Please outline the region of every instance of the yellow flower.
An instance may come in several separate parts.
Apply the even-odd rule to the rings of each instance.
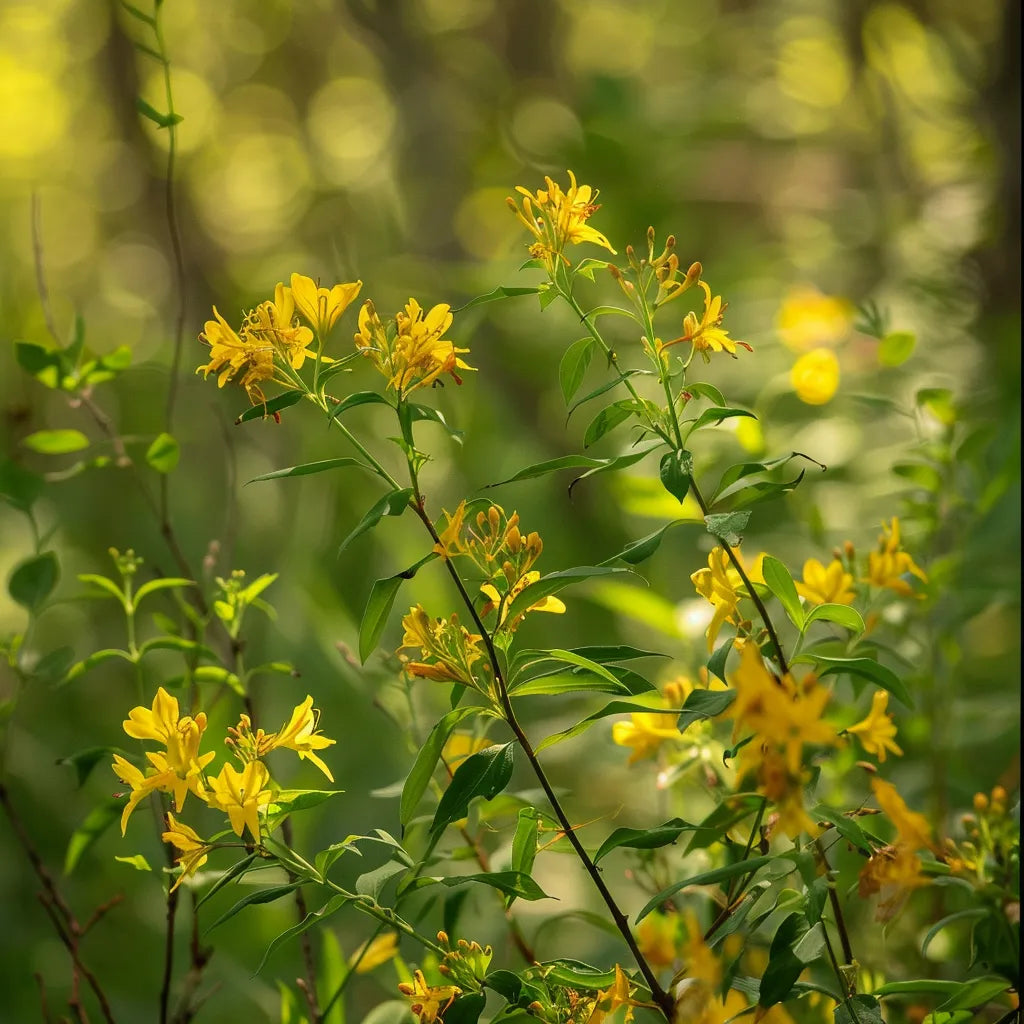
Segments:
[[[876,912],[876,919],[885,923],[895,917],[911,890],[929,884],[929,879],[920,873],[921,861],[908,843],[900,842],[874,852],[859,875],[858,894],[863,898],[881,892],[883,897]]]
[[[267,750],[285,747],[296,751],[301,759],[308,759],[322,771],[330,781],[334,782],[333,775],[325,764],[314,751],[333,745],[336,741],[320,735],[316,728],[320,712],[313,710],[313,697],[308,695],[306,699],[294,709],[290,720],[278,733],[271,737]]]
[[[441,754],[442,759],[450,770],[454,770],[463,761],[470,756],[492,745],[492,741],[485,737],[474,737],[467,733],[461,732],[453,732],[443,746]]]
[[[797,397],[807,405],[823,405],[830,401],[838,390],[840,371],[838,359],[830,349],[817,348],[801,356],[791,369],[790,380]]]
[[[306,358],[315,358],[315,353],[309,347],[313,341],[312,331],[307,327],[298,324],[295,315],[295,303],[290,289],[279,283],[275,286],[275,298],[262,303],[248,314],[240,332],[241,337],[270,347],[271,351],[277,353],[285,364],[296,370],[301,368]]]
[[[175,820],[173,814],[167,813],[168,829],[162,833],[162,840],[172,845],[179,851],[177,859],[183,870],[170,890],[172,893],[187,877],[191,877],[208,859],[207,852],[210,847],[191,827]]]
[[[846,731],[857,736],[866,751],[878,757],[879,761],[885,763],[888,749],[902,757],[903,751],[894,741],[897,731],[891,717],[887,712],[889,693],[883,690],[876,690],[873,696],[871,712],[865,719],[854,725],[848,727]]]
[[[914,562],[910,555],[901,549],[899,520],[894,516],[890,524],[883,523],[883,533],[880,535],[878,549],[869,553],[868,574],[864,581],[876,586],[891,589],[904,596],[913,595],[913,587],[905,577],[907,573],[913,574],[923,582],[927,582],[927,576]]]
[[[768,820],[769,835],[781,831],[792,839],[803,833],[816,837],[820,830],[807,814],[803,804],[803,790],[810,776],[799,767],[795,772],[791,770],[786,758],[778,749],[767,747],[761,756],[757,775],[759,792],[774,804],[774,810]]]
[[[898,837],[898,843],[907,846],[913,851],[923,848],[934,848],[931,835],[931,828],[924,816],[919,813],[910,811],[893,784],[874,776],[871,781],[871,788],[879,805],[896,828]]]
[[[656,969],[672,965],[678,959],[679,916],[676,912],[666,913],[654,911],[642,920],[636,929],[635,935],[640,952],[651,966]]]
[[[394,932],[390,932],[373,939],[359,947],[351,956],[349,963],[355,965],[354,969],[357,974],[367,974],[379,966],[393,959],[398,954],[398,935]]]
[[[266,788],[270,778],[267,768],[259,761],[252,761],[245,765],[243,772],[238,772],[229,762],[224,765],[218,777],[209,780],[208,804],[227,813],[233,830],[240,838],[246,827],[257,842],[260,837],[260,829],[258,808],[270,802],[273,793]]]
[[[659,356],[663,351],[674,345],[689,342],[695,350],[700,351],[706,363],[710,361],[709,351],[716,352],[724,351],[735,357],[737,344],[752,352],[751,346],[744,342],[739,342],[729,337],[727,331],[721,327],[727,305],[722,302],[721,296],[713,296],[709,285],[704,280],[697,281],[705,296],[703,312],[699,319],[695,312],[688,312],[684,318],[682,335],[666,343],[656,339],[655,348]]]
[[[399,983],[398,988],[401,993],[412,1001],[411,1011],[420,1024],[432,1024],[442,1018],[444,1012],[463,991],[457,986],[452,985],[442,986],[428,986],[422,971],[417,969],[414,974],[412,983]]]
[[[339,317],[358,295],[362,286],[362,281],[338,284],[330,289],[321,287],[309,277],[293,273],[290,278],[291,292],[297,310],[323,340],[330,331]]]
[[[253,405],[266,402],[260,383],[274,378],[274,349],[272,345],[248,335],[239,337],[214,307],[215,320],[207,321],[199,338],[211,346],[210,361],[196,370],[206,377],[212,372],[218,373],[218,387],[222,387],[237,374],[243,371],[240,381]]]
[[[410,299],[404,311],[396,314],[395,323],[396,333],[392,338],[376,312],[372,302],[368,299],[361,307],[358,320],[359,330],[354,337],[356,346],[388,380],[388,385],[402,399],[418,388],[433,384],[445,373],[450,374],[457,384],[463,383],[457,370],[474,370],[458,356],[470,350],[457,347],[443,336],[451,325],[453,317],[447,304],[436,305],[426,313],[414,299]]]
[[[545,177],[546,188],[533,193],[519,185],[515,190],[523,197],[519,204],[510,196],[506,201],[519,220],[536,239],[530,250],[532,256],[543,261],[549,272],[553,274],[558,260],[568,266],[570,262],[564,254],[565,245],[587,242],[599,245],[615,255],[616,251],[602,233],[585,223],[600,207],[595,201],[599,193],[588,185],[578,185],[574,173],[569,170],[570,188],[565,192],[549,177]]]
[[[499,627],[505,626],[509,604],[526,588],[540,579],[539,571],[534,570],[525,573],[513,584],[504,598],[493,584],[487,583],[481,585],[480,590],[489,600],[481,610],[481,615],[486,615],[500,607]],[[511,631],[515,631],[527,613],[536,611],[560,614],[565,613],[566,607],[560,599],[549,595],[539,600],[517,615],[507,628]]]
[[[852,603],[856,595],[852,588],[853,576],[844,569],[842,562],[838,559],[834,559],[827,568],[817,559],[808,559],[803,566],[803,581],[795,583],[798,593],[810,603],[816,605],[831,603],[847,605]]]
[[[458,623],[457,616],[453,615],[450,620],[431,619],[420,605],[412,606],[402,622],[404,633],[401,648],[420,648],[424,661],[411,661],[404,659],[404,668],[410,675],[445,682],[458,682],[474,687],[489,696],[490,686],[477,679],[474,667],[485,656],[480,647],[481,636],[470,633]]]
[[[676,725],[678,714],[668,714],[657,712],[636,712],[630,714],[630,722],[617,722],[613,725],[612,732],[613,741],[618,745],[633,748],[628,760],[629,765],[656,756],[662,744],[668,740],[679,741],[683,738]]]
[[[782,340],[790,349],[800,352],[816,347],[834,345],[843,339],[850,331],[853,313],[853,308],[847,300],[833,296],[826,296],[813,287],[804,286],[790,290],[779,311],[777,325]]]
[[[713,650],[715,641],[723,623],[728,622],[735,623],[739,599],[746,595],[742,579],[732,564],[724,547],[715,547],[708,556],[708,568],[699,570],[691,575],[691,579],[698,593],[709,601],[715,607],[715,613],[706,633],[709,651]],[[761,567],[763,555],[758,558],[753,569],[746,573],[753,582],[763,582]],[[742,565],[742,560],[737,548],[734,553]]]
[[[157,791],[169,792],[173,773],[156,774],[147,776],[143,772],[120,755],[115,754],[112,768],[122,782],[131,787],[131,793],[122,815],[121,822],[122,837],[125,833],[128,819],[139,803],[151,793]]]
[[[601,1024],[619,1008],[626,1007],[626,1013],[622,1019],[624,1024],[634,1020],[633,1007],[649,1005],[632,999],[634,989],[628,976],[618,964],[615,964],[615,979],[609,988],[600,992],[597,997],[595,1005],[586,1024]]]

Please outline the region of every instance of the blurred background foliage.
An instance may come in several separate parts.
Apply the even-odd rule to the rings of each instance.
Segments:
[[[257,473],[338,453],[337,440],[296,409],[273,421],[231,426],[246,400],[189,375],[205,354],[194,339],[214,302],[231,322],[295,271],[333,282],[358,278],[383,314],[410,297],[456,305],[499,284],[533,284],[533,273],[517,274],[526,239],[503,201],[517,183],[532,188],[570,168],[602,192],[595,224],[619,248],[642,245],[647,224],[676,235],[682,265],[699,258],[715,292],[730,301],[729,330],[755,350],[710,366],[705,378],[760,415],[760,428],[707,431],[696,458],[703,475],[750,455],[804,452],[823,462],[789,498],[756,509],[745,548],[776,553],[795,569],[846,539],[869,548],[883,516],[903,515],[908,548],[933,577],[927,605],[913,611],[900,650],[921,700],[899,723],[907,755],[893,773],[948,834],[976,790],[1017,783],[1019,506],[1019,4],[1005,0],[687,0],[307,2],[168,0],[163,9],[180,138],[177,190],[187,269],[185,376],[174,427],[183,455],[170,487],[173,517],[189,561],[213,574],[281,572],[268,594],[280,615],[249,635],[250,657],[292,660],[303,679],[266,684],[260,696],[273,719],[311,691],[337,744],[331,765],[347,794],[298,830],[308,851],[377,825],[396,828],[396,800],[372,794],[402,778],[411,760],[392,660],[378,654],[361,670],[348,654],[372,579],[401,570],[424,552],[415,531],[390,521],[336,561],[336,545],[376,495],[338,476],[241,486]],[[54,320],[63,334],[79,312],[96,353],[129,344],[134,368],[95,394],[139,461],[162,425],[177,295],[163,206],[167,134],[137,115],[136,95],[163,110],[161,67],[135,48],[146,27],[105,0],[7,1],[0,12],[0,209],[3,215],[0,421],[7,458],[56,478],[41,506],[63,566],[60,598],[31,637],[38,654],[70,641],[79,657],[122,640],[109,606],[82,601],[76,572],[110,572],[107,547],[134,548],[154,571],[174,572],[157,525],[123,468],[75,471],[74,459],[34,455],[19,441],[42,428],[81,428],[110,454],[87,414],[16,367],[11,340],[47,341],[36,277],[31,195]],[[461,449],[438,431],[425,485],[436,509],[531,462],[581,449],[586,413],[566,419],[555,380],[560,352],[582,332],[569,315],[527,297],[457,315],[451,334],[480,372],[431,396],[468,438]],[[46,862],[59,873],[69,836],[116,785],[103,766],[82,785],[57,760],[89,746],[122,744],[121,719],[137,700],[129,672],[103,667],[66,689],[29,688],[8,733],[7,783]],[[579,592],[566,617],[527,626],[532,646],[605,639],[659,645],[690,670],[701,660],[705,622],[688,575],[705,562],[711,538],[682,527],[644,569],[651,589],[612,585]],[[111,830],[89,849],[65,885],[81,916],[119,890],[127,897],[85,946],[89,963],[109,983],[124,1020],[148,1020],[158,981],[163,909],[150,878],[112,860],[139,850],[160,861],[137,832],[124,842]],[[493,492],[546,539],[545,569],[596,562],[678,514],[647,467],[576,487],[554,477]],[[6,1021],[38,1019],[37,971],[59,1007],[70,973],[6,822],[0,830],[0,981]],[[203,1020],[278,1019],[274,978],[298,974],[296,949],[281,950],[258,980],[250,978],[265,944],[292,919],[283,903],[227,924],[206,981],[217,986]],[[653,769],[627,766],[606,733],[551,753],[556,781],[576,788],[579,820],[623,808],[621,822],[647,821],[658,805]],[[825,406],[800,402],[789,375],[797,356],[818,346],[834,350],[842,372],[838,394]],[[887,367],[853,310],[868,301],[918,342],[907,362]],[[609,958],[602,933],[567,925],[548,931],[543,954]],[[23,519],[0,502],[0,575],[32,550]],[[439,572],[421,574],[414,595],[437,615],[454,607]],[[369,977],[352,985],[353,1021],[387,993]],[[341,918],[335,929],[345,956],[368,934],[364,921]],[[963,969],[964,949],[934,942],[932,971]],[[23,629],[23,611],[0,594],[0,636]],[[567,704],[540,712],[549,730],[586,706]],[[558,880],[567,905],[590,897],[571,877]],[[864,965],[899,976],[884,954],[863,949]],[[587,299],[615,302],[614,282],[600,278]],[[603,785],[592,795],[575,770],[582,759]],[[914,938],[926,918],[910,914],[892,927]],[[426,693],[416,732],[443,695]],[[351,389],[377,385],[360,365]],[[341,346],[355,322],[352,312],[334,337]],[[595,454],[620,450],[624,440],[608,437]],[[626,363],[636,338],[616,336]],[[686,311],[668,306],[664,330]]]

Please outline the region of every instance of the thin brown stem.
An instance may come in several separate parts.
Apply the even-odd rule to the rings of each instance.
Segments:
[[[161,985],[159,997],[159,1016],[160,1024],[167,1024],[169,1011],[171,988],[173,977],[174,955],[174,942],[176,915],[178,903],[178,890],[174,889],[168,893],[166,901],[164,955],[163,961]]]
[[[309,931],[301,933],[300,942],[305,973],[304,984],[300,985],[305,995],[310,1015],[310,1024],[320,1024],[323,1018],[319,1005],[317,991],[317,976],[314,952]],[[308,909],[301,885],[294,890],[294,895],[299,922],[305,921],[308,914]],[[285,844],[291,849],[293,837],[290,819],[286,818],[282,826],[282,837]]]
[[[669,1021],[675,1008],[673,998],[660,984],[652,969],[639,948],[627,920],[604,881],[599,870],[590,857],[577,835],[549,781],[530,741],[516,717],[492,638],[482,621],[462,580],[449,558],[443,557],[446,569],[484,642],[492,668],[499,698],[507,723],[528,760],[567,838],[601,896],[617,928],[635,960],[655,1002]],[[440,546],[440,539],[423,507],[423,500],[416,486],[415,511],[435,543]]]
[[[820,863],[825,870],[828,884],[828,894],[830,905],[833,911],[842,949],[845,965],[850,965],[855,962],[849,935],[841,905],[831,873],[831,868],[827,858],[826,851],[820,839],[814,839],[816,855]]]

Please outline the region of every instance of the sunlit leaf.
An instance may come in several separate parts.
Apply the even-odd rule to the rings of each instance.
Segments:
[[[176,468],[180,458],[180,447],[176,439],[168,433],[164,432],[158,435],[150,445],[147,450],[145,458],[148,465],[159,473],[168,474]]]
[[[341,468],[355,467],[373,472],[372,468],[360,459],[349,457],[341,457],[302,464],[262,474],[247,481],[247,485],[255,482],[315,474]]]
[[[22,445],[40,453],[51,455],[65,454],[89,448],[90,442],[87,436],[80,431],[72,429],[55,429],[38,431],[29,435],[22,439]]]
[[[779,559],[769,555],[763,559],[762,569],[765,582],[774,595],[778,598],[789,618],[798,629],[802,629],[804,622],[804,613],[796,587],[787,567]]]
[[[576,341],[566,350],[560,362],[558,374],[560,386],[564,401],[567,406],[579,388],[590,364],[596,342],[592,337],[586,336]]]

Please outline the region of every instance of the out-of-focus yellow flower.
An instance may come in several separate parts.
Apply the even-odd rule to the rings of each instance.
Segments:
[[[570,187],[565,191],[550,177],[545,177],[546,188],[534,193],[519,185],[515,189],[523,197],[518,204],[514,198],[508,196],[506,201],[519,220],[537,240],[530,247],[531,256],[543,261],[552,276],[559,261],[568,266],[570,262],[564,254],[565,245],[589,242],[598,245],[615,254],[615,250],[604,235],[586,223],[600,207],[595,201],[599,193],[588,185],[578,185],[574,173],[569,170]]]
[[[362,285],[362,281],[338,284],[329,289],[321,287],[310,278],[296,273],[290,279],[291,293],[298,311],[322,340],[330,332],[339,317],[358,295]]]
[[[810,776],[799,767],[793,772],[783,753],[774,747],[767,747],[761,755],[757,775],[759,792],[772,802],[774,809],[768,820],[770,835],[780,831],[794,840],[801,833],[816,837],[821,831],[806,812],[803,802],[803,790]]]
[[[207,321],[199,338],[211,346],[210,361],[196,370],[206,377],[212,372],[218,373],[218,387],[222,387],[237,374],[242,374],[239,382],[246,392],[253,405],[265,402],[265,396],[259,384],[274,378],[274,349],[272,345],[250,336],[240,337],[227,323],[215,307],[213,311],[215,320]]]
[[[271,790],[266,787],[270,780],[269,772],[261,761],[251,761],[240,773],[229,763],[224,764],[218,777],[210,779],[207,800],[210,805],[227,813],[233,832],[241,837],[246,827],[255,841],[260,840],[259,808],[269,803],[272,798]]]
[[[897,731],[892,719],[887,712],[889,692],[877,689],[873,696],[871,711],[865,719],[849,727],[846,731],[857,736],[866,751],[877,756],[879,761],[885,763],[888,749],[901,757],[904,751],[894,742]]]
[[[859,874],[858,894],[863,898],[880,892],[883,897],[876,912],[876,919],[885,923],[896,916],[909,894],[913,889],[929,884],[929,879],[920,873],[921,860],[907,843],[897,843],[875,851]]]
[[[622,1019],[623,1024],[629,1024],[634,1018],[633,1007],[649,1005],[632,999],[634,989],[627,974],[623,970],[620,965],[615,964],[615,979],[611,986],[598,994],[595,1005],[586,1024],[601,1024],[619,1008],[626,1007],[626,1012]]]
[[[464,732],[453,732],[445,743],[442,749],[441,757],[450,770],[454,770],[463,761],[470,756],[492,745],[492,741],[486,737],[476,737]]]
[[[919,813],[910,810],[894,785],[876,776],[871,781],[871,788],[879,805],[889,819],[897,829],[898,843],[905,845],[914,851],[923,848],[934,848],[930,826],[926,818]]]
[[[470,633],[459,623],[454,613],[450,620],[430,618],[420,604],[412,607],[402,621],[404,632],[401,648],[420,648],[424,661],[413,661],[403,658],[403,668],[411,675],[443,682],[456,682],[471,686],[490,696],[490,685],[482,678],[476,678],[481,672],[476,663],[486,660],[480,645],[482,636]]]
[[[433,384],[444,374],[450,374],[457,384],[463,383],[457,371],[474,369],[458,357],[470,350],[457,347],[443,336],[451,325],[453,318],[448,304],[435,305],[426,313],[415,299],[410,299],[404,311],[396,314],[394,336],[390,336],[385,324],[381,321],[371,301],[367,300],[359,310],[359,330],[354,337],[357,349],[370,359],[387,380],[387,386],[396,392],[399,399],[405,399],[413,390]]]
[[[630,714],[630,722],[617,722],[613,725],[612,732],[613,741],[618,745],[633,748],[627,762],[631,764],[656,756],[662,744],[667,741],[681,741],[683,737],[676,725],[678,714],[668,714],[657,712],[635,712]]]
[[[709,651],[713,650],[714,644],[722,625],[727,621],[735,624],[739,599],[745,595],[745,586],[737,570],[733,567],[725,549],[719,546],[711,551],[708,558],[708,567],[692,574],[691,579],[698,593],[709,601],[715,607],[715,613],[706,633]],[[760,555],[752,569],[746,570],[752,582],[763,582],[761,566],[764,556]],[[743,565],[739,550],[735,549],[736,557]]]
[[[671,966],[679,957],[679,915],[675,913],[664,913],[660,911],[653,911],[640,922],[635,931],[636,940],[641,953],[650,965],[656,969]]]
[[[540,579],[540,571],[533,570],[522,575],[510,588],[504,598],[493,584],[485,583],[479,589],[489,600],[481,610],[481,615],[486,615],[500,607],[499,627],[506,625],[508,605],[527,587]],[[563,614],[567,608],[561,600],[553,596],[546,596],[519,614],[505,627],[512,631],[516,630],[526,614],[533,611]]]
[[[706,363],[710,361],[709,351],[714,352],[724,351],[735,357],[737,344],[752,352],[750,344],[732,339],[721,326],[728,303],[723,303],[721,296],[713,296],[710,287],[705,281],[701,280],[697,282],[705,294],[704,309],[699,319],[695,312],[686,313],[683,324],[683,333],[678,337],[666,343],[656,339],[655,350],[659,356],[667,349],[677,344],[690,342],[695,350],[700,352]]]
[[[798,593],[810,603],[816,605],[831,603],[849,605],[854,601],[856,594],[851,588],[853,583],[853,576],[844,569],[842,562],[838,559],[834,559],[827,568],[817,559],[808,559],[803,566],[803,581],[795,583]]]
[[[903,596],[908,596],[914,593],[912,585],[905,577],[908,573],[914,575],[923,582],[927,582],[928,578],[922,569],[916,565],[910,555],[901,549],[899,517],[893,517],[890,524],[883,523],[883,531],[879,538],[878,549],[869,553],[868,574],[864,581],[876,586],[890,589]]]
[[[705,984],[712,991],[718,988],[722,979],[722,966],[717,954],[707,946],[697,917],[693,910],[688,908],[685,913],[686,940],[682,948],[682,958],[686,966],[686,976],[691,979],[696,979]]]
[[[797,397],[807,405],[823,405],[830,401],[839,389],[840,369],[837,357],[831,350],[824,348],[817,348],[801,356],[791,369],[790,380]]]
[[[355,965],[354,969],[357,974],[364,974],[369,973],[379,966],[393,959],[398,954],[398,935],[394,931],[379,936],[360,946],[352,955],[349,962]]]
[[[285,747],[296,751],[301,759],[308,759],[322,771],[330,781],[334,781],[333,775],[325,764],[315,752],[334,744],[336,741],[321,735],[316,729],[320,713],[313,709],[313,697],[308,695],[300,705],[295,707],[289,721],[280,731],[270,738],[267,750]]]
[[[411,1000],[411,1011],[420,1024],[433,1024],[441,1018],[444,1012],[463,991],[457,986],[452,985],[442,986],[428,986],[422,971],[417,969],[411,983],[399,983],[398,988],[403,995]]]
[[[177,859],[182,869],[181,873],[170,891],[174,892],[186,878],[192,876],[208,859],[207,853],[210,847],[190,826],[176,820],[172,813],[167,813],[168,829],[162,833],[162,840],[174,846],[178,851]]]
[[[782,341],[794,351],[803,352],[815,347],[835,345],[846,337],[850,331],[854,309],[847,300],[838,297],[825,295],[813,287],[804,286],[790,290],[778,312],[777,325]]]

